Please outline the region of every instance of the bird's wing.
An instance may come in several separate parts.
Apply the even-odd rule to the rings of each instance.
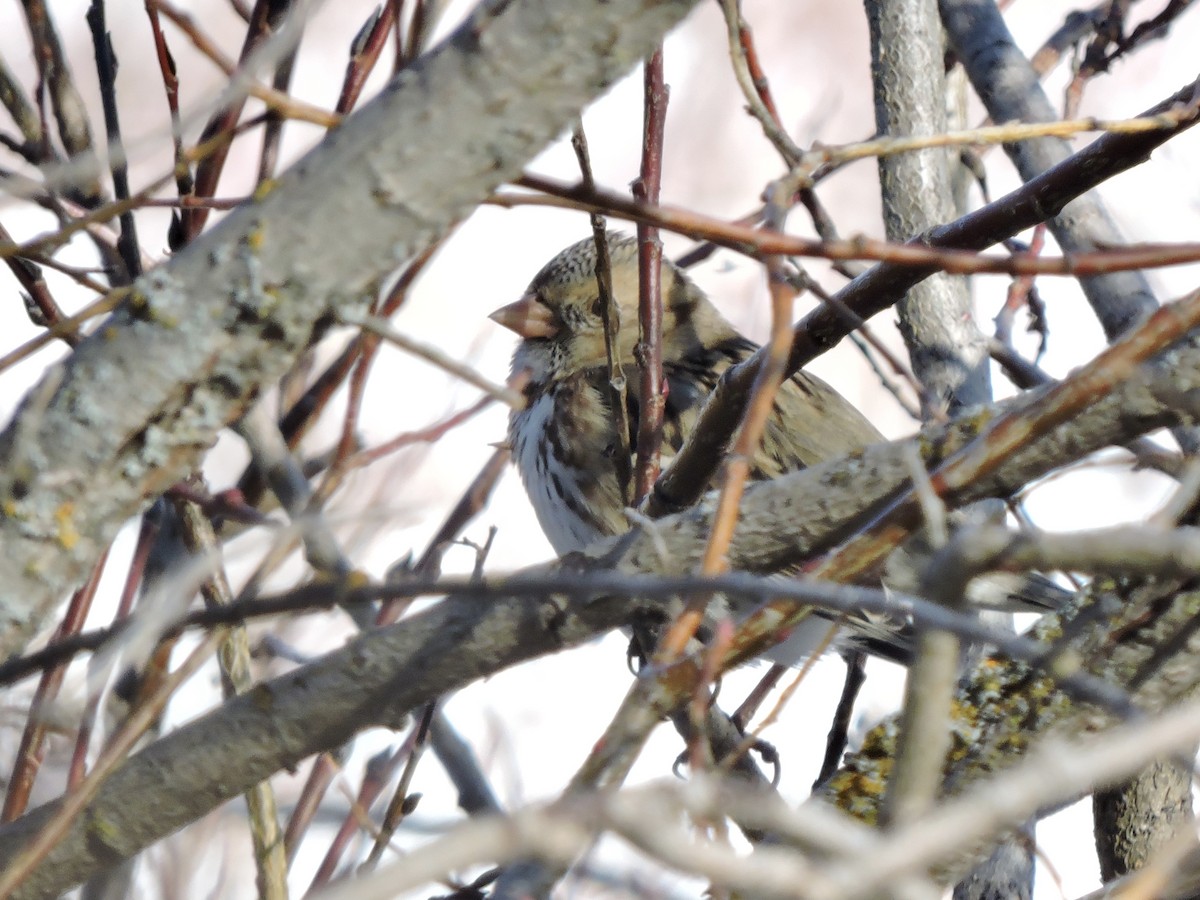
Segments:
[[[760,477],[770,477],[841,457],[882,440],[883,436],[849,401],[817,376],[801,371],[782,384],[776,400],[774,413],[768,423],[761,450],[757,459]]]
[[[769,478],[842,456],[883,439],[881,434],[854,406],[820,378],[802,371],[786,381],[781,387],[759,452],[755,460],[754,478]],[[739,335],[727,338],[710,347],[698,346],[692,351],[664,365],[664,377],[669,389],[664,417],[663,450],[664,460],[674,455],[691,432],[701,409],[722,375],[732,366],[745,360],[759,348],[751,341]],[[640,403],[635,390],[631,390],[629,398],[631,419],[636,422],[640,412]]]

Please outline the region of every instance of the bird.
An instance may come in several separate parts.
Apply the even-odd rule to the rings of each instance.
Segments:
[[[628,510],[631,439],[619,432],[620,418],[615,415],[602,306],[596,275],[598,254],[595,240],[590,236],[565,248],[542,267],[520,299],[493,312],[489,318],[521,337],[512,359],[512,374],[525,373],[525,407],[510,412],[507,443],[542,530],[559,557],[582,550],[595,541],[629,531],[633,519]],[[664,258],[661,269],[663,379],[666,385],[661,448],[664,467],[687,439],[708,396],[728,369],[752,356],[760,347],[738,331],[681,267]],[[759,448],[751,462],[751,479],[768,479],[849,454],[885,438],[854,405],[819,377],[801,369],[781,384]],[[637,240],[611,231],[606,240],[610,263],[612,293],[620,314],[617,345],[624,377],[629,384],[639,385],[640,371],[634,349],[639,339]],[[881,655],[906,662],[913,644],[902,623],[863,622],[864,648]],[[1014,603],[1040,609],[1063,603],[1063,590],[1047,580],[1026,599],[1011,575],[990,593],[1010,594]],[[624,395],[630,434],[637,434],[640,400],[636,388]],[[784,653],[790,662],[819,638],[802,638]],[[1003,608],[1007,603],[993,595],[976,603]],[[902,569],[910,571],[914,563],[906,558]]]

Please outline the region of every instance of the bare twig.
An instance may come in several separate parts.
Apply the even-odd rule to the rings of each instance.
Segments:
[[[287,862],[278,817],[275,793],[270,783],[264,780],[245,793],[258,876],[256,883],[263,900],[287,900]],[[219,563],[220,545],[211,521],[196,504],[185,500],[175,500],[174,511],[178,518],[184,543],[192,553],[214,559],[211,575],[201,584],[201,593],[210,608],[227,606],[235,600],[223,564]],[[254,687],[254,679],[250,670],[250,652],[245,626],[232,626],[223,630],[218,656],[225,696],[230,697],[245,693]]]
[[[614,423],[614,432],[618,441],[612,452],[617,478],[627,506],[631,503],[634,489],[631,451],[637,438],[631,431],[627,399],[627,386],[619,343],[621,313],[613,291],[608,239],[604,217],[594,212],[590,217],[596,253],[595,275],[603,323],[608,374],[609,401]],[[588,145],[583,126],[579,122],[572,134],[572,145],[581,171],[582,183],[587,186],[594,186]]]
[[[66,664],[60,664],[44,671],[32,701],[26,723],[10,774],[0,822],[10,822],[22,814],[26,807],[37,775],[45,755],[50,712],[66,673]],[[85,584],[73,594],[67,609],[55,633],[54,640],[60,640],[79,633],[89,612],[108,556],[107,552],[102,556]]]
[[[214,651],[222,636],[224,629],[217,629],[200,642],[179,667],[159,685],[151,696],[144,699],[113,737],[87,777],[75,790],[66,796],[46,825],[38,831],[35,837],[0,874],[0,898],[7,898],[18,888],[80,815],[110,774],[124,761],[136,741],[156,721],[175,690],[203,664]]]
[[[662,362],[662,331],[663,299],[661,293],[661,271],[662,245],[656,228],[640,223],[637,228],[639,257],[639,321],[641,338],[633,350],[641,372],[638,432],[636,442],[637,460],[631,506],[637,506],[651,489],[658,476],[663,423],[666,401]],[[633,196],[640,201],[653,205],[658,203],[661,181],[666,108],[670,92],[664,82],[661,46],[645,63],[644,84],[644,118],[641,172],[632,189]]]
[[[745,414],[726,464],[716,512],[700,570],[703,575],[713,575],[728,571],[728,562],[725,555],[737,521],[741,497],[769,419],[773,412],[776,394],[785,375],[786,357],[791,340],[791,312],[796,290],[779,274],[780,260],[772,259],[766,264],[772,304],[772,330],[765,363],[760,369]],[[679,657],[701,624],[711,596],[700,594],[690,600],[687,607],[661,642],[658,652],[658,662],[668,662]]]
[[[720,0],[726,23],[729,48],[733,71],[747,103],[748,110],[760,124],[764,133],[774,146],[789,168],[796,166],[803,157],[803,152],[792,140],[782,125],[764,73],[759,62],[754,46],[751,29],[742,14],[740,0]]]
[[[1040,201],[1038,195],[1047,190],[1059,201],[1061,189],[1073,194],[1081,187],[1077,178],[1094,176],[1094,170],[1083,176],[1066,167],[1044,181],[1036,180],[965,217],[900,244],[861,236],[832,242],[761,230],[709,217],[693,211],[667,206],[649,207],[618,193],[563,184],[539,176],[525,175],[517,183],[563,198],[566,203],[508,196],[505,205],[534,204],[603,211],[607,215],[645,223],[755,257],[771,255],[798,256],[832,260],[871,260],[889,264],[883,271],[871,270],[855,279],[894,279],[897,269],[911,269],[914,281],[938,270],[960,275],[981,274],[1092,276],[1112,272],[1188,264],[1200,260],[1200,243],[1155,243],[1127,244],[1103,250],[1074,252],[1058,257],[1040,257],[987,255],[948,243],[946,236],[975,238],[965,242],[982,249],[1025,227],[1038,225],[1045,208],[1031,209],[1027,204]],[[845,300],[854,283],[835,294]],[[997,219],[1015,217],[1012,224]]]
[[[388,320],[369,314],[359,314],[347,311],[341,314],[340,318],[345,324],[354,325],[381,337],[385,340],[478,388],[491,398],[499,401],[512,408],[521,409],[525,404],[524,397],[517,391],[490,381],[470,367],[458,361],[437,347],[410,337],[396,330]]]
[[[106,128],[114,195],[117,200],[128,199],[130,194],[127,163],[120,130],[119,108],[116,93],[117,61],[106,23],[105,4],[99,0],[88,6],[87,19],[92,35]],[[131,210],[125,210],[120,217],[120,230],[117,245],[125,271],[113,280],[117,284],[129,284],[142,274],[140,250],[135,221]]]

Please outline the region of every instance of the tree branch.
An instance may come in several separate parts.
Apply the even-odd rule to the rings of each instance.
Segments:
[[[477,204],[568,125],[580,108],[633,66],[690,7],[689,0],[590,2],[586,0],[486,2],[451,38],[398,76],[378,97],[280,178],[274,189],[234,212],[138,284],[128,301],[63,364],[52,369],[29,395],[0,441],[0,545],[0,656],[21,648],[61,596],[84,572],[123,522],[196,465],[221,428],[237,418],[341,310],[362,310],[379,284],[398,263],[411,258]],[[310,227],[313,216],[340,224],[335,230]]]

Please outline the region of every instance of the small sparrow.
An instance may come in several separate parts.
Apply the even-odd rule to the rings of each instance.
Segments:
[[[620,483],[620,474],[632,467],[618,465],[617,448],[631,449],[629,439],[618,434],[612,408],[605,337],[595,272],[597,249],[589,237],[563,250],[536,275],[523,298],[490,314],[492,319],[523,337],[513,357],[513,372],[528,369],[527,407],[511,413],[508,439],[515,461],[544,532],[559,555],[580,550],[597,539],[628,531],[627,486]],[[665,260],[661,269],[663,377],[667,385],[662,447],[663,467],[685,442],[707,397],[726,370],[751,356],[759,347],[736,330],[682,270]],[[782,385],[751,476],[763,480],[849,453],[884,437],[856,408],[822,380],[802,370]],[[620,310],[619,348],[629,389],[626,398],[631,433],[635,434],[639,417],[639,368],[633,353],[639,338],[637,246],[632,237],[608,234],[613,292]]]
[[[619,435],[611,401],[610,377],[596,271],[597,251],[591,237],[565,248],[540,270],[521,299],[492,313],[490,318],[522,337],[513,357],[512,372],[527,371],[526,407],[510,414],[508,444],[542,529],[559,556],[582,549],[599,538],[625,533],[632,525],[626,513],[628,490],[621,477],[634,467],[617,454],[633,452],[628,437]],[[707,398],[725,371],[758,351],[758,346],[738,332],[720,313],[684,271],[665,259],[661,268],[663,377],[667,387],[662,446],[663,467],[685,442]],[[753,479],[766,479],[846,455],[885,438],[853,405],[822,380],[802,370],[782,384],[751,471]],[[613,293],[620,312],[618,347],[627,384],[626,401],[631,434],[637,434],[639,367],[633,352],[639,338],[637,245],[633,238],[611,233],[608,238]],[[902,657],[908,648],[898,634],[896,646],[871,647],[887,656]],[[877,639],[879,622],[868,630]]]

